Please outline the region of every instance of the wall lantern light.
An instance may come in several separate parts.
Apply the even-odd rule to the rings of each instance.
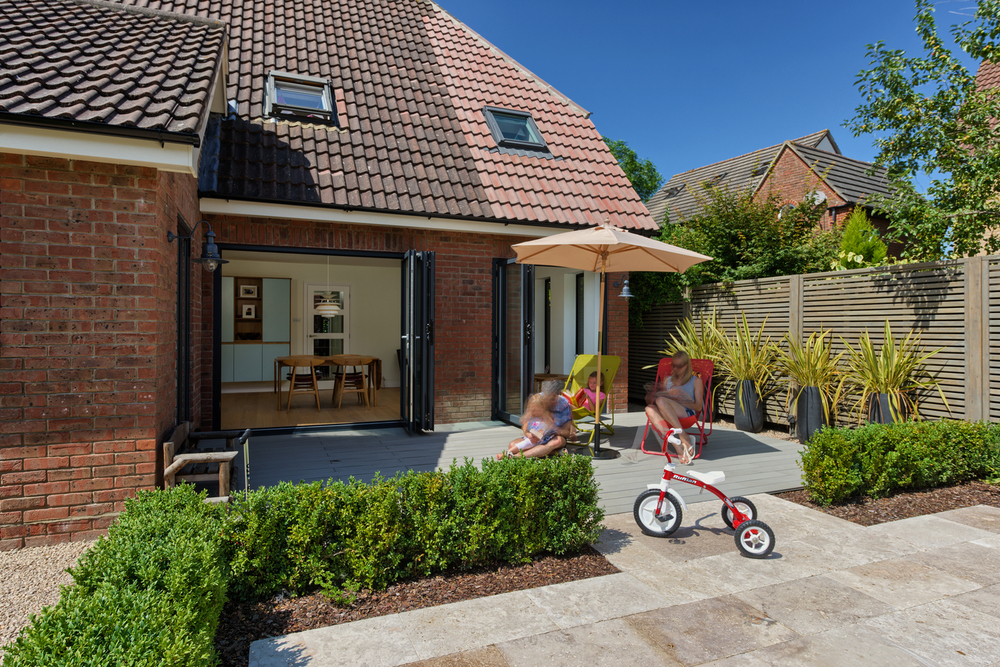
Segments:
[[[179,236],[170,231],[167,233],[168,242],[172,242],[176,239],[191,239],[197,227],[203,223],[208,226],[208,230],[206,234],[201,256],[192,260],[193,261],[204,265],[209,272],[213,271],[220,265],[228,262],[228,260],[221,258],[217,245],[215,243],[215,235],[210,224],[205,220],[201,220],[192,228],[191,235],[184,237]]]

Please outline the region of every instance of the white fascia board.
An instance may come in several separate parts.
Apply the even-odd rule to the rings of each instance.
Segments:
[[[84,132],[0,124],[0,152],[129,165],[155,168],[163,171],[184,173],[197,177],[197,168],[200,151],[197,147],[185,144],[166,142],[162,144],[149,140]]]
[[[284,204],[263,203],[211,198],[202,198],[199,203],[202,214],[299,220],[445,231],[537,237],[545,237],[568,231],[572,228],[556,229],[523,225],[440,218],[416,215],[404,215],[359,211],[348,211],[337,209]]]

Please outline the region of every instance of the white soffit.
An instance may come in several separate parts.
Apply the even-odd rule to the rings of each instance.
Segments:
[[[197,177],[197,167],[200,150],[194,146],[166,141],[162,144],[149,140],[84,132],[0,124],[0,152],[42,156],[149,167],[164,171],[185,173]]]
[[[203,215],[209,214],[311,221],[434,230],[533,237],[545,237],[571,230],[573,228],[556,229],[523,225],[438,218],[415,215],[398,215],[386,213],[355,211],[285,204],[260,203],[212,198],[201,198],[200,208]]]

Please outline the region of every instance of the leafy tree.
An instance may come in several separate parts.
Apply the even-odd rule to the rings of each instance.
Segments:
[[[977,90],[975,75],[968,71],[939,37],[930,0],[916,0],[916,29],[923,43],[923,55],[909,57],[904,51],[888,49],[882,41],[867,46],[868,69],[860,71],[856,84],[865,102],[855,109],[856,116],[844,124],[857,136],[874,132],[879,153],[875,164],[886,167],[895,192],[891,198],[876,197],[868,202],[889,216],[891,237],[905,243],[904,258],[915,261],[932,260],[1000,250],[1000,236],[994,233],[1000,223],[1000,125],[1000,96],[995,89]],[[1000,63],[1000,0],[979,0],[972,20],[950,28],[955,44],[978,62]],[[914,180],[920,173],[932,179],[924,194],[919,192]]]
[[[831,265],[835,270],[843,270],[882,265],[887,257],[887,246],[880,238],[877,230],[873,227],[864,207],[856,206],[848,219],[843,231],[839,256]]]
[[[624,141],[614,140],[604,137],[604,141],[611,151],[641,200],[645,202],[657,192],[665,179],[660,175],[651,161],[640,159],[634,151]]]
[[[706,283],[729,283],[739,280],[805,273],[828,270],[839,249],[840,231],[821,231],[818,223],[826,208],[826,202],[815,203],[809,198],[795,206],[783,206],[778,194],[756,197],[748,190],[733,191],[703,185],[702,212],[680,223],[664,225],[659,237],[662,241],[713,257],[711,261],[698,264],[681,274],[636,272],[630,275],[631,291],[636,297],[630,301],[630,317],[634,323],[641,324],[642,317],[654,304],[681,299],[687,288]]]

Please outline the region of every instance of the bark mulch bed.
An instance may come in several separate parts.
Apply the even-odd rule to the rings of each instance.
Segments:
[[[808,500],[808,492],[802,490],[776,494],[778,497],[866,526],[976,505],[987,505],[1000,507],[1000,486],[974,481],[959,485],[899,493],[886,498],[876,499],[867,498],[839,505],[824,506],[816,505]]]
[[[224,609],[216,636],[216,648],[223,666],[247,666],[250,644],[259,639],[448,603],[616,573],[618,569],[592,548],[586,546],[580,553],[559,557],[549,556],[524,565],[503,565],[402,582],[380,592],[361,591],[351,606],[338,606],[319,593],[295,598],[281,596],[264,602],[252,603],[228,603]]]

